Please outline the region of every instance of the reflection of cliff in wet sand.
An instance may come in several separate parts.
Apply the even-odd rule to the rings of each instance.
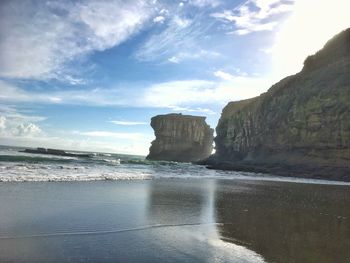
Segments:
[[[152,181],[150,186],[149,205],[148,211],[150,218],[160,224],[179,223],[199,223],[204,209],[206,205],[206,198],[207,190],[199,188],[202,184],[194,185],[185,181],[181,181],[177,182],[178,187],[175,190],[172,185],[165,181]]]
[[[61,150],[55,149],[50,149],[42,148],[30,149],[28,148],[26,149],[20,152],[22,152],[36,154],[43,154],[60,156],[73,157],[89,157],[92,155],[88,154],[80,154],[72,153]]]
[[[299,263],[303,262],[318,263],[328,263],[332,262],[345,263],[350,259],[350,217],[349,188],[340,186],[284,183],[237,183],[234,188],[227,186],[225,182],[221,182],[218,188],[223,190],[216,192],[216,221],[229,223],[217,226],[223,240],[244,246],[260,254],[269,262],[280,262]]]
[[[220,239],[220,235],[218,235],[217,226],[222,224],[215,220],[214,197],[216,189],[216,180],[153,180],[150,183],[147,213],[147,218],[152,225],[159,227],[153,232],[148,235],[151,242],[156,242],[160,240],[162,246],[170,247],[172,251],[176,254],[176,258],[172,257],[168,254],[166,259],[162,258],[162,262],[205,262],[209,263],[214,262],[234,262],[261,263],[265,262],[260,255],[245,247]]]

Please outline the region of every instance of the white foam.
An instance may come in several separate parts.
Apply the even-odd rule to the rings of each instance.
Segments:
[[[151,179],[154,177],[149,173],[138,170],[132,170],[123,169],[119,170],[111,169],[111,167],[100,165],[80,166],[76,165],[36,164],[10,163],[7,165],[0,165],[4,168],[0,170],[0,182],[13,182],[42,181],[85,181],[108,180],[140,180]]]
[[[119,159],[115,159],[111,156],[105,156],[101,157],[95,157],[91,159],[86,159],[72,158],[78,160],[71,162],[50,161],[40,162],[24,162],[26,161],[10,162],[4,161],[0,163],[0,182],[48,181],[82,181],[105,180],[138,180],[166,178],[171,179],[208,179],[241,180],[271,181],[284,182],[314,184],[343,185],[350,185],[350,182],[345,182],[311,179],[284,177],[262,174],[243,172],[210,170],[202,166],[178,163],[172,163],[172,165],[164,164],[161,162],[152,162],[148,163],[141,159],[139,163],[135,162],[124,162]]]
[[[102,159],[102,161],[103,161],[110,164],[119,165],[121,163],[120,159]]]
[[[10,174],[6,175],[0,175],[0,182],[47,182],[52,181],[52,182],[75,181],[90,181],[113,180],[148,180],[153,178],[152,176],[146,175],[121,174],[68,174],[70,175],[62,174],[27,174],[23,175],[17,174]]]

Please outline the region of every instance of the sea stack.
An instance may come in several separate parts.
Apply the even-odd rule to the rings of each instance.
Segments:
[[[213,150],[213,130],[205,121],[206,117],[177,114],[168,114],[166,115],[160,115],[156,116],[151,119],[151,126],[154,130],[156,138],[152,143],[147,159],[152,160],[161,160],[183,162],[194,162],[208,158]]]
[[[336,36],[327,43],[322,50],[306,59],[302,71],[295,75],[287,77],[271,87],[266,93],[251,99],[230,103],[224,108],[216,130],[218,136],[215,138],[216,154],[207,162],[212,168],[266,172],[275,174],[329,179],[350,180],[350,29],[347,29]]]

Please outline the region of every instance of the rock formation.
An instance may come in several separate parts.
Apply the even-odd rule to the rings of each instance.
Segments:
[[[231,102],[224,108],[216,130],[217,135],[215,139],[216,147],[216,154],[209,159],[207,163],[216,168],[266,172],[284,175],[350,180],[350,29],[347,29],[336,36],[327,43],[322,50],[306,59],[302,71],[295,75],[287,77],[271,87],[266,93],[251,99],[235,102]]]
[[[28,148],[22,151],[18,151],[21,152],[36,154],[43,154],[60,156],[73,157],[92,157],[92,155],[90,154],[84,154],[72,153],[57,149],[52,149],[40,148],[40,147],[35,149],[29,148]]]
[[[213,131],[205,121],[205,117],[176,114],[168,114],[166,115],[160,115],[156,116],[151,119],[151,125],[155,132],[156,139],[152,143],[147,159],[154,160],[162,160],[184,162],[192,162],[201,160],[206,158],[211,154],[213,147]]]

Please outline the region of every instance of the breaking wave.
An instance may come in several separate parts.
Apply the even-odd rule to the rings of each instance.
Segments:
[[[246,180],[276,181],[306,183],[329,184],[350,184],[348,183],[296,178],[281,177],[270,175],[253,173],[229,171],[219,171],[206,169],[204,166],[193,165],[189,163],[181,163],[165,161],[150,161],[141,156],[101,153],[91,153],[91,157],[74,157],[34,154],[19,152],[20,149],[0,146],[0,182],[22,182],[45,181],[53,181],[57,182],[66,181],[90,181],[113,180],[145,180],[162,178],[173,179],[199,179],[197,178],[233,180],[231,179]]]

